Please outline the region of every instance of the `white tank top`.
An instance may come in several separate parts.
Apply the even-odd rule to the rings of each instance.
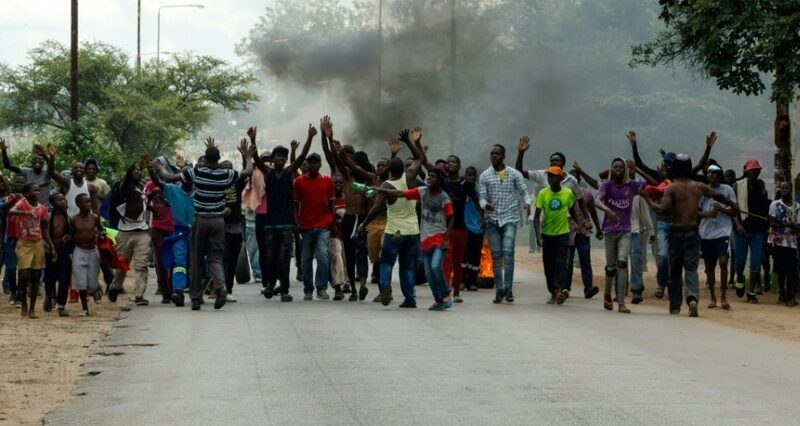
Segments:
[[[72,217],[76,215],[80,212],[79,208],[76,203],[76,199],[79,194],[84,194],[89,195],[88,187],[88,183],[84,178],[83,186],[79,186],[75,183],[74,179],[71,179],[69,189],[65,197],[68,205],[67,212],[68,216]]]

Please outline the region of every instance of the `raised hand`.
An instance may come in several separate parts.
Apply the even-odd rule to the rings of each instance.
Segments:
[[[298,148],[299,144],[299,142],[295,140],[293,140],[290,142],[290,146],[292,150],[296,150]],[[310,130],[309,133],[310,135]]]
[[[340,154],[342,150],[342,146],[339,140],[331,140],[330,144],[331,148],[336,154]]]
[[[249,152],[249,146],[250,146],[249,142],[246,138],[242,138],[237,149],[240,153],[242,156],[247,157]]]
[[[4,138],[0,137],[0,150],[6,150],[7,148],[6,141]]]
[[[530,146],[530,138],[531,137],[525,136],[521,138],[520,139],[518,145],[518,152],[524,152],[528,150]]]
[[[422,129],[420,126],[416,126],[411,133],[411,137],[413,142],[416,144],[420,143],[421,139],[422,141],[423,133]]]
[[[257,127],[253,126],[254,127],[249,127],[246,134],[249,138],[251,142],[255,144],[257,133]]]
[[[410,136],[410,131],[409,129],[405,129],[401,131],[400,131],[398,137],[399,135],[399,140],[403,142],[409,143],[410,141],[409,134]]]
[[[317,129],[310,123],[309,122],[308,133],[308,138],[311,139],[317,134]]]
[[[185,160],[183,156],[184,155],[178,154],[175,157],[175,162],[177,167],[182,169],[185,165]]]
[[[626,135],[627,138],[631,146],[636,145],[637,141],[637,136],[635,132],[636,131],[629,131]]]
[[[214,138],[210,137],[208,137],[205,142],[206,149],[207,148],[211,148],[215,147],[215,142]]]
[[[325,115],[324,117],[320,119],[320,129],[323,133],[328,139],[332,138],[333,134],[333,124],[329,116]]]
[[[53,157],[55,156],[57,152],[57,148],[53,143],[49,143],[47,148],[49,153],[51,157]]]
[[[394,138],[390,140],[389,144],[390,152],[393,157],[397,155],[397,153],[401,150],[403,146],[399,141],[397,138]]]
[[[713,147],[717,139],[717,135],[716,132],[712,132],[707,136],[706,141],[706,143],[709,148]]]
[[[573,168],[577,171],[581,171],[582,169],[577,162],[574,162],[573,164]]]

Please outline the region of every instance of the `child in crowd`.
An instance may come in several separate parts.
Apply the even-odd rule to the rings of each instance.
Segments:
[[[79,213],[71,218],[72,222],[72,239],[75,244],[72,261],[72,280],[74,288],[78,289],[82,308],[81,316],[89,316],[87,300],[89,293],[93,293],[98,287],[98,277],[100,269],[100,257],[96,247],[96,241],[98,237],[105,238],[105,230],[98,216],[92,212],[91,198],[85,194],[79,194],[76,198],[76,202],[79,208]]]

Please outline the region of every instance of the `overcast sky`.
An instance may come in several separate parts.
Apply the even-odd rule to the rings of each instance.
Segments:
[[[157,15],[159,6],[192,3],[205,5],[203,9],[189,8],[161,9],[161,52],[191,50],[199,54],[208,54],[222,58],[232,63],[241,62],[234,51],[235,46],[263,14],[265,7],[274,4],[275,0],[141,0],[142,5],[141,30],[141,48],[144,60],[154,57],[157,43]],[[18,65],[26,62],[26,52],[47,39],[55,39],[68,46],[70,41],[70,0],[0,0],[0,61],[10,65]],[[92,40],[101,40],[121,48],[128,53],[133,61],[136,53],[136,42],[137,0],[79,0],[79,37],[81,41]]]

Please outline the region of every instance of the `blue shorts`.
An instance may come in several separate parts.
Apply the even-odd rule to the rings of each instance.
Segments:
[[[707,261],[711,262],[715,264],[720,257],[728,257],[729,245],[729,237],[720,237],[722,238],[710,239],[705,239],[701,240],[701,248],[702,258]]]

